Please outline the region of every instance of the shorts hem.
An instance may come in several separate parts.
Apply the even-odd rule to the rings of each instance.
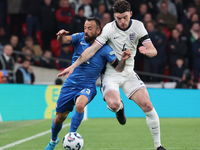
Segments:
[[[103,93],[102,92],[103,95],[103,99],[104,97],[109,91],[113,90],[119,92],[119,91],[113,88],[114,89],[110,89]]]
[[[129,98],[138,90],[144,88],[146,88],[146,86],[142,86],[140,87],[139,87],[133,90],[129,95],[130,96],[126,96]]]

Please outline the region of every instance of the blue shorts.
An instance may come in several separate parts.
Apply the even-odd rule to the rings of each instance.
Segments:
[[[88,103],[90,103],[95,96],[97,92],[96,91],[96,86],[94,85],[92,86],[79,87],[69,86],[63,86],[61,89],[60,94],[58,99],[56,108],[56,112],[62,113],[66,111],[72,111],[76,101],[76,98],[81,95],[85,95],[88,99]]]

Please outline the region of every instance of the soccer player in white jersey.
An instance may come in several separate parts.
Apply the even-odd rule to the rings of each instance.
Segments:
[[[94,43],[82,53],[75,63],[66,69],[61,73],[66,74],[68,78],[75,68],[85,61],[92,57],[106,42],[114,51],[119,60],[120,59],[122,52],[127,49],[131,50],[132,57],[127,60],[125,68],[123,72],[119,73],[114,70],[109,63],[107,63],[105,72],[102,76],[102,85],[101,90],[104,98],[107,103],[109,109],[115,112],[118,120],[121,124],[126,124],[126,117],[125,117],[123,104],[120,97],[119,88],[120,86],[127,97],[135,102],[142,110],[146,115],[146,121],[149,128],[154,141],[154,145],[156,150],[167,150],[161,145],[160,132],[160,124],[158,115],[151,102],[145,85],[143,82],[133,70],[134,66],[134,58],[139,40],[142,42],[143,46],[139,47],[139,52],[149,57],[153,57],[157,55],[157,51],[148,36],[148,34],[142,22],[132,19],[130,19],[132,15],[130,4],[125,0],[118,0],[114,2],[113,8],[115,20],[109,23],[104,27],[101,35],[97,37]]]

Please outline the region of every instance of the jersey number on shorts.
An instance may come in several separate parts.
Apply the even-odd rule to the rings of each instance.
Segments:
[[[88,94],[89,96],[90,94],[90,89],[86,88],[88,89],[84,89],[80,92],[83,93],[84,93],[84,92]]]

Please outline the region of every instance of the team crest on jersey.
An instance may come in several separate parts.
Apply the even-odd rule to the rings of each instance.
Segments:
[[[135,33],[130,33],[129,36],[129,40],[132,42],[134,42],[135,38]]]

